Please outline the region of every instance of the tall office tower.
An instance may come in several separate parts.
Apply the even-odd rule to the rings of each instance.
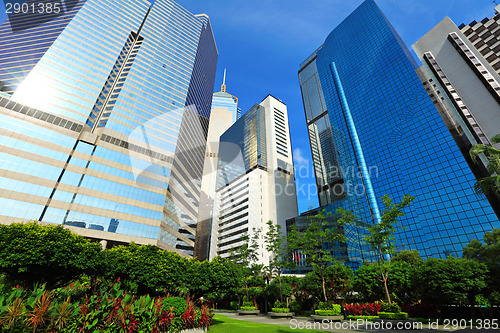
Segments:
[[[425,257],[461,256],[463,246],[473,239],[481,239],[484,232],[500,226],[498,219],[488,201],[475,195],[473,188],[476,179],[422,85],[415,71],[417,66],[409,51],[374,1],[366,0],[329,34],[323,45],[300,65],[299,75],[306,117],[313,149],[313,156],[321,208],[333,212],[339,207],[351,210],[363,222],[371,224],[379,221],[384,207],[380,198],[386,194],[398,202],[406,193],[417,197],[400,220],[407,229],[397,234],[398,249],[416,249]],[[348,241],[346,261],[364,261],[363,243]],[[365,233],[365,227],[359,226],[358,233]]]
[[[217,226],[213,224],[213,206],[216,189],[217,170],[217,166],[220,137],[240,116],[240,110],[238,106],[238,99],[234,96],[226,92],[225,75],[225,70],[224,75],[223,83],[219,92],[213,94],[211,111],[205,157],[200,200],[200,204],[195,246],[195,256],[201,261],[208,259],[212,259],[215,255],[215,251],[217,232]]]
[[[217,183],[213,217],[217,224],[216,253],[222,257],[231,256],[230,251],[240,247],[245,243],[240,239],[246,234],[253,238],[254,230],[262,229],[258,242],[261,249],[259,263],[269,264],[269,254],[264,249],[264,236],[267,231],[267,222],[271,221],[281,226],[284,233],[286,219],[297,215],[297,203],[292,154],[288,121],[287,108],[284,103],[269,95],[259,104],[253,106],[221,136],[219,149]]]
[[[500,149],[500,144],[494,144],[489,140],[500,132],[500,37],[499,15],[500,5],[496,7],[497,13],[492,19],[485,19],[479,23],[474,22],[467,26],[463,25],[457,27],[448,16],[412,46],[423,65],[418,71],[419,76],[431,98],[466,160],[477,178],[489,176],[486,168],[487,160],[483,157],[480,163],[472,163],[469,152],[472,145],[479,143],[494,146]],[[488,195],[488,199],[500,218],[500,198]]]
[[[65,12],[49,20],[40,16],[11,18],[0,27],[0,79],[5,93],[0,96],[0,177],[0,223],[33,220],[63,225],[87,237],[105,241],[107,245],[128,243],[151,244],[189,256],[193,254],[206,140],[218,53],[208,16],[194,15],[170,0],[158,0],[153,3],[143,0],[108,1],[82,0],[74,3],[66,2]],[[30,22],[27,27],[19,23]]]

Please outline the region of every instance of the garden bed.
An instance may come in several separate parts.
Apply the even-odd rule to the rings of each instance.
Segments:
[[[284,318],[291,318],[296,314],[293,312],[268,312],[268,316],[273,319]]]

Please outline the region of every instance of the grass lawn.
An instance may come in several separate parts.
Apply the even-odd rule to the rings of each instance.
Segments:
[[[252,333],[256,332],[263,333],[286,332],[290,333],[295,332],[299,332],[318,333],[322,331],[310,330],[291,329],[290,327],[277,325],[255,323],[241,320],[234,319],[220,314],[215,314],[213,320],[213,324],[209,328],[208,332],[211,333]]]

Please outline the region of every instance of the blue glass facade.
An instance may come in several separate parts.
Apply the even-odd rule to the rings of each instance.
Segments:
[[[16,90],[19,85],[33,68],[66,27],[80,9],[85,4],[86,0],[65,0],[66,10],[58,14],[40,14],[36,13],[20,14],[12,14],[0,27],[0,82],[2,82],[1,90],[10,93]],[[36,1],[26,1],[27,5]]]
[[[398,202],[406,194],[413,194],[416,198],[401,223],[408,229],[397,236],[400,249],[418,249],[423,257],[461,256],[463,246],[473,239],[482,239],[484,233],[500,225],[499,221],[487,200],[476,196],[473,189],[475,178],[439,114],[428,97],[415,71],[416,64],[407,48],[373,0],[367,0],[331,32],[321,48],[302,65],[299,73],[310,134],[316,173],[318,175],[317,165],[331,166],[319,176],[338,176],[325,191],[320,190],[320,202],[330,211],[343,207],[352,211],[363,221],[377,222],[377,212],[383,209],[380,197],[387,194]],[[317,122],[327,120],[321,131],[327,131],[333,139],[318,148],[312,144],[315,133],[310,130]],[[368,194],[366,176],[373,186],[375,199]],[[314,89],[309,88],[311,77],[319,81]],[[363,174],[362,159],[366,162],[367,168]],[[345,102],[339,90],[340,84],[345,95]],[[319,101],[325,105],[314,106]],[[323,149],[330,153],[322,154]],[[334,66],[338,75],[336,80]]]
[[[12,37],[13,47],[38,59],[13,91],[11,97],[1,94],[0,99],[0,116],[2,120],[0,139],[0,207],[0,220],[4,223],[37,219],[46,222],[67,225],[88,237],[122,243],[133,241],[143,244],[153,244],[188,255],[193,254],[208,117],[210,108],[205,96],[212,94],[218,54],[208,17],[194,15],[171,0],[158,0],[152,5],[147,1],[99,1],[89,0],[74,7],[76,13],[66,21],[66,25],[40,54]],[[35,31],[33,35],[43,39],[45,35]],[[0,70],[9,71],[9,67],[0,64]],[[0,58],[5,55],[2,48]]]
[[[216,188],[217,190],[236,179],[250,170],[258,167],[267,168],[267,144],[265,128],[265,108],[257,104],[251,108],[220,137],[217,182]]]

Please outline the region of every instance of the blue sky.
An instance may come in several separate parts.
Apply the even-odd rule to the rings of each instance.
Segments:
[[[240,106],[244,112],[270,94],[282,100],[288,107],[295,165],[311,165],[311,156],[297,73],[299,64],[316,49],[321,45],[328,34],[333,29],[363,1],[361,0],[318,0],[312,1],[292,0],[178,0],[176,1],[194,14],[207,13],[210,17],[219,52],[219,58],[215,86],[216,92],[221,86],[223,69],[227,69],[226,83],[228,92],[238,97]],[[376,0],[381,9],[409,47],[447,15],[458,25],[493,16],[495,4],[490,0]],[[303,212],[310,206],[317,206],[317,197],[308,193],[308,188],[313,189],[315,182],[311,167],[309,172],[302,172],[296,175],[298,193],[299,211]],[[0,1],[0,22],[5,21],[5,9]]]

